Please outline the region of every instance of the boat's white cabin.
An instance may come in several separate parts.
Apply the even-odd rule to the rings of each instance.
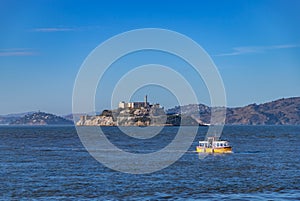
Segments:
[[[219,148],[224,147],[228,147],[230,146],[228,142],[229,141],[214,141],[211,143],[210,143],[207,141],[199,141],[199,146],[202,147],[206,148],[213,147],[217,147]]]
[[[213,147],[229,147],[229,143],[226,141],[217,141],[213,142]]]
[[[206,148],[210,146],[209,145],[208,141],[199,141],[199,146],[202,147]]]

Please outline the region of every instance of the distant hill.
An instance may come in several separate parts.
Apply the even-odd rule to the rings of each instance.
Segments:
[[[0,125],[3,124],[8,124],[13,121],[19,118],[28,114],[31,114],[35,112],[25,112],[23,113],[15,113],[3,115],[0,115]]]
[[[12,117],[0,116],[0,125],[7,125],[11,122],[17,119],[17,117]]]
[[[258,105],[256,104],[251,104],[247,106],[243,107],[235,108],[231,108],[227,109],[227,117],[226,122],[229,124],[235,124],[258,125],[300,125],[300,97],[296,97],[292,98],[280,99],[278,100]]]
[[[73,123],[73,121],[65,119],[65,118],[48,113],[42,112],[33,112],[35,113],[26,114],[25,116],[21,117],[18,118],[8,123],[11,125],[72,125]]]
[[[227,108],[226,113],[226,124],[237,125],[300,125],[300,97],[295,97],[291,98],[285,98],[270,102],[262,104],[251,104],[247,106],[241,107],[231,108]],[[187,116],[200,116],[200,120],[205,123],[209,123],[211,115],[211,108],[205,105],[201,104],[192,104],[183,106],[179,107],[179,106],[166,110],[168,114],[183,114]],[[197,109],[199,109],[199,115]]]

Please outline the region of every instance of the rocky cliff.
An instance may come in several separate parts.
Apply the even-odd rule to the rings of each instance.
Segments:
[[[158,126],[169,125],[168,121],[167,116],[162,108],[145,108],[141,107],[141,108],[132,109],[128,108],[124,109],[108,110],[104,110],[101,115],[89,116],[90,115],[81,116],[80,120],[75,125],[82,126]]]

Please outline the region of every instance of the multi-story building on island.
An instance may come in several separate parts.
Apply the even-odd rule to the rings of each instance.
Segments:
[[[147,94],[144,98],[144,102],[123,102],[125,101],[119,102],[119,108],[124,109],[128,108],[129,109],[147,108],[150,108],[152,105],[151,106],[147,100]],[[156,108],[158,106],[159,108],[159,104],[155,104]]]

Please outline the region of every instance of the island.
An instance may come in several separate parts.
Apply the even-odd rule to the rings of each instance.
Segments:
[[[27,114],[24,116],[18,118],[10,122],[9,125],[70,125],[74,124],[73,121],[69,120],[59,116],[53,114],[37,111],[39,112],[35,112]]]

